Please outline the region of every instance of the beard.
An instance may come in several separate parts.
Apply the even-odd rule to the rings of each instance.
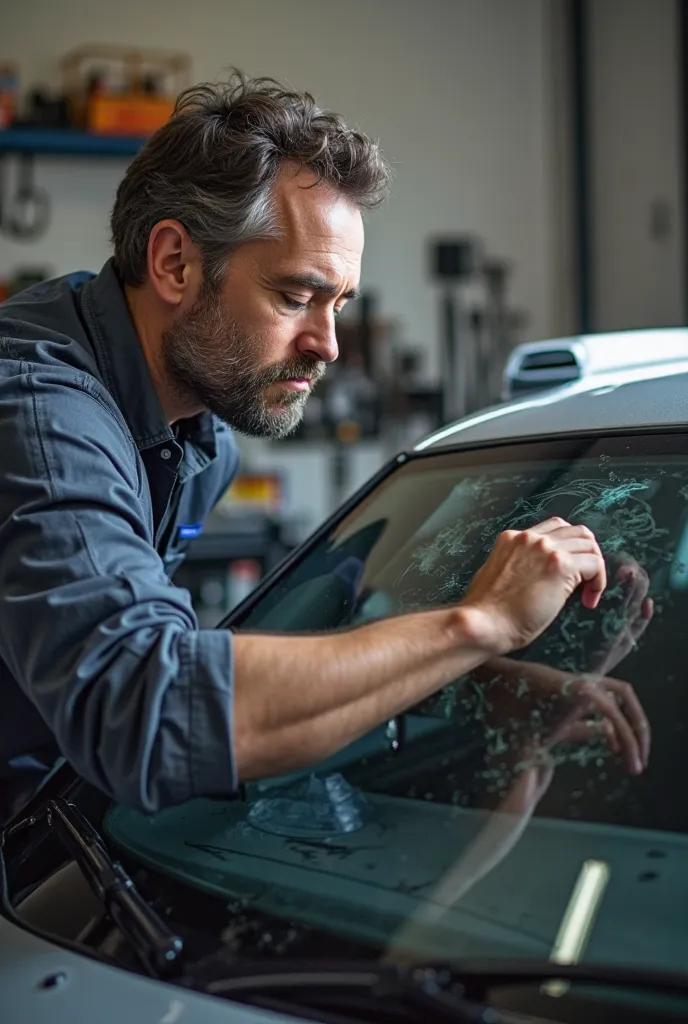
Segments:
[[[204,289],[193,307],[183,314],[162,334],[162,358],[167,377],[182,401],[201,405],[239,433],[252,437],[279,439],[293,433],[301,421],[309,392],[282,391],[271,402],[268,390],[282,379],[306,378],[315,384],[324,376],[326,364],[306,356],[297,357],[275,364],[263,365],[261,358],[266,346],[261,336],[243,331],[235,319],[228,314],[219,295]]]

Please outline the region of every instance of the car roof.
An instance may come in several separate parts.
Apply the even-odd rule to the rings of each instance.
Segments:
[[[656,365],[609,370],[595,373],[567,385],[533,393],[477,412],[431,434],[415,446],[416,452],[462,444],[485,443],[555,435],[575,435],[587,431],[672,427],[688,424],[688,352],[686,357]]]

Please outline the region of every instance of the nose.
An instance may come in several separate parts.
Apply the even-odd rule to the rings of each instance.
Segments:
[[[339,350],[336,335],[334,318],[329,316],[323,318],[317,326],[313,325],[299,335],[296,345],[299,352],[317,361],[329,363],[333,362],[338,358]]]

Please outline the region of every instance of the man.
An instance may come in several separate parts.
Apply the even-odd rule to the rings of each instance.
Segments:
[[[61,755],[92,783],[118,800],[150,812],[196,796],[230,794],[240,782],[316,762],[475,667],[528,643],[550,623],[579,586],[584,605],[595,608],[606,585],[604,562],[591,531],[553,519],[525,532],[504,534],[459,606],[400,617],[331,636],[253,636],[199,628],[187,593],[171,584],[169,577],[183,555],[180,525],[202,522],[234,476],[237,459],[230,429],[277,439],[295,429],[312,388],[336,356],[335,317],[358,290],[363,242],[362,212],[382,201],[390,174],[376,146],[305,96],[235,75],[227,86],[201,86],[181,96],[174,118],[153,137],[131,164],[119,188],[112,213],[113,257],[98,276],[77,274],[45,283],[15,297],[0,308],[0,659],[0,769],[6,814],[33,789]]]

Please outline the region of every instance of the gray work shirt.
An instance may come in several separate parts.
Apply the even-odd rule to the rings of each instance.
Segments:
[[[0,821],[62,754],[82,776],[114,798],[149,812],[196,796],[228,793],[237,786],[232,751],[232,645],[229,631],[200,629],[188,593],[170,582],[192,535],[230,483],[237,466],[237,451],[230,430],[209,414],[185,421],[173,432],[164,416],[113,265],[108,262],[98,276],[81,272],[35,286],[0,305],[0,786]]]

